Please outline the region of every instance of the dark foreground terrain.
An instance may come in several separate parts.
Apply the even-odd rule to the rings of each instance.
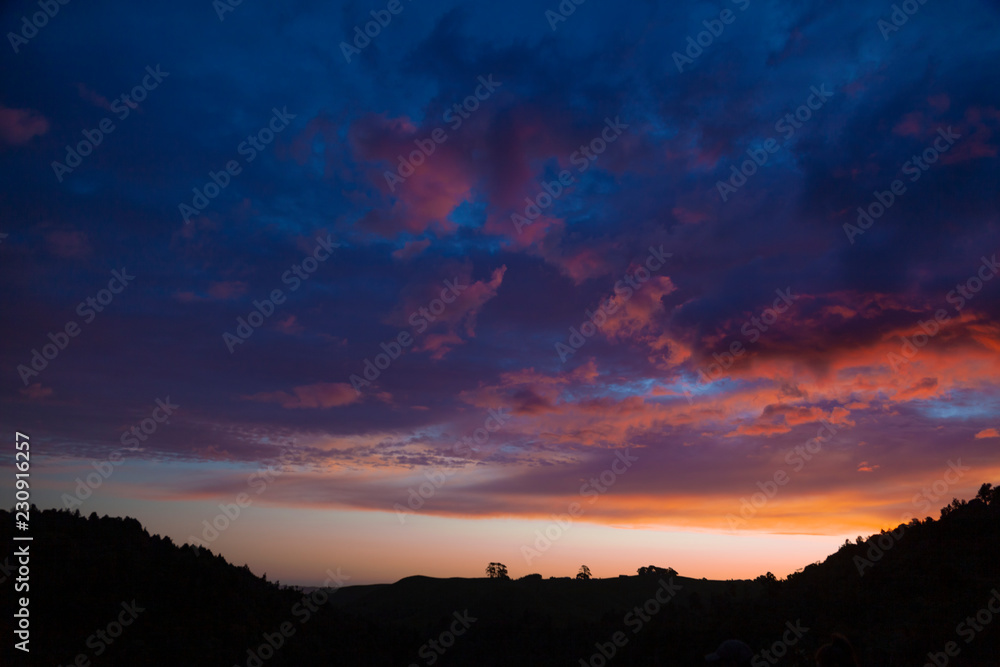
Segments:
[[[695,665],[724,638],[741,638],[759,652],[754,665],[813,665],[807,657],[835,631],[852,639],[865,666],[1000,666],[1000,612],[1000,570],[1000,489],[984,484],[976,498],[944,507],[939,519],[915,520],[893,532],[845,543],[837,553],[780,581],[766,574],[753,581],[706,581],[663,573],[597,580],[523,578],[516,580],[409,577],[392,584],[301,591],[278,586],[205,550],[183,547],[148,532],[133,518],[87,517],[61,510],[33,511],[30,586],[31,656],[13,650],[16,558],[0,562],[2,665],[242,666],[468,666]],[[13,514],[0,511],[0,532],[7,555],[12,553]],[[662,561],[662,555],[649,554],[636,559]]]

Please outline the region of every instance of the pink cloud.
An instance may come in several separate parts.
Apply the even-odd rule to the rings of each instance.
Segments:
[[[452,349],[465,342],[463,338],[453,331],[449,331],[438,334],[427,334],[419,347],[415,348],[420,351],[430,351],[432,360],[441,360]]]
[[[604,275],[609,271],[610,266],[606,258],[606,253],[602,250],[591,248],[584,248],[571,254],[566,254],[552,258],[546,257],[550,262],[559,268],[562,273],[567,276],[578,286],[589,278]]]
[[[46,134],[49,129],[49,121],[43,116],[29,109],[13,109],[0,106],[0,139],[11,145],[19,145],[27,143],[34,137]]]
[[[963,121],[956,125],[954,131],[962,136],[951,148],[940,157],[943,164],[955,164],[981,158],[993,158],[997,157],[1000,145],[993,135],[1000,127],[1000,111],[992,107],[970,107],[966,112]]]
[[[198,293],[190,291],[182,291],[174,293],[174,298],[184,303],[236,299],[246,293],[248,287],[247,284],[241,281],[222,281],[211,283],[206,293]]]
[[[707,213],[677,206],[672,209],[672,213],[677,220],[684,224],[696,224],[707,221],[708,217]]]
[[[504,265],[494,270],[489,281],[474,281],[461,295],[459,307],[454,309],[454,315],[449,316],[449,311],[445,312],[444,317],[449,327],[449,334],[438,338],[431,336],[427,337],[422,346],[416,349],[433,351],[432,358],[439,359],[462,340],[455,331],[461,327],[467,337],[474,338],[477,317],[486,303],[495,297],[504,277],[507,267]]]
[[[942,113],[948,110],[951,104],[949,96],[944,93],[927,98],[927,102],[937,113]]]
[[[407,117],[391,118],[378,115],[369,115],[353,125],[350,134],[351,144],[359,157],[372,163],[369,176],[377,189],[395,202],[388,212],[378,208],[363,219],[359,225],[386,237],[392,237],[403,231],[416,235],[432,228],[443,234],[452,233],[458,226],[447,218],[455,208],[471,198],[472,174],[465,164],[466,156],[451,147],[451,143],[437,144],[429,138],[432,128],[426,130],[419,128]],[[429,141],[434,148],[433,153],[426,155],[417,150],[414,140]],[[420,157],[420,163],[404,160],[405,165],[401,168],[399,156],[409,157],[412,153]],[[386,178],[387,173],[403,180],[390,182]]]
[[[304,330],[303,326],[297,322],[297,318],[295,315],[291,315],[284,320],[280,321],[276,324],[276,328],[280,331],[287,334],[294,334],[299,333]]]
[[[813,423],[824,420],[840,426],[854,426],[855,422],[847,419],[849,412],[845,409],[839,407],[835,408],[828,414],[820,407],[783,404],[770,404],[765,406],[760,416],[754,423],[741,426],[726,436],[748,435],[767,436],[782,434],[790,432],[794,426]]]
[[[493,235],[509,237],[514,246],[526,248],[544,248],[548,245],[554,245],[565,225],[564,221],[560,218],[549,215],[543,214],[526,224],[521,223],[519,230],[511,218],[511,211],[501,210],[488,218],[484,228],[485,232]],[[523,209],[512,211],[520,216]]]
[[[57,256],[65,258],[82,258],[88,256],[91,252],[91,247],[86,233],[81,231],[52,231],[47,234],[46,239],[50,252]]]
[[[409,328],[415,326],[410,320],[415,314],[422,318],[423,325],[420,330],[413,330],[417,341],[414,351],[431,351],[433,359],[441,359],[453,348],[464,343],[466,339],[475,337],[476,320],[479,313],[488,301],[495,297],[506,272],[506,264],[492,271],[489,280],[471,281],[471,266],[463,266],[449,274],[446,281],[411,287],[405,292],[405,297],[399,306],[384,319],[385,323]],[[419,309],[428,309],[435,300],[441,303],[442,288],[454,301],[444,305],[444,309],[435,315],[431,313],[432,321],[419,314]],[[457,293],[450,291],[445,284],[453,284],[460,287]]]
[[[174,298],[179,301],[183,303],[189,303],[198,301],[202,301],[205,299],[199,296],[193,292],[189,291],[182,291],[174,293]]]
[[[421,240],[416,240],[405,243],[403,247],[392,252],[392,257],[399,260],[409,259],[418,255],[424,251],[430,244],[430,240],[425,239]]]
[[[45,387],[40,383],[34,383],[25,388],[20,389],[20,393],[33,400],[40,400],[54,395],[54,390],[49,387]]]
[[[925,133],[926,121],[922,112],[915,111],[906,114],[902,119],[893,129],[893,133],[902,136],[920,136]]]
[[[388,238],[403,231],[416,234],[434,228],[438,234],[452,234],[459,228],[449,217],[456,207],[485,195],[489,202],[491,211],[485,228],[487,232],[508,237],[518,244],[523,243],[510,220],[510,213],[524,211],[526,197],[532,198],[542,191],[540,176],[556,156],[567,156],[557,164],[561,168],[569,168],[568,156],[581,144],[583,137],[566,123],[552,123],[551,117],[529,108],[506,110],[502,122],[497,122],[490,107],[467,119],[459,130],[447,130],[447,141],[435,146],[434,151],[401,182],[387,183],[386,174],[399,175],[401,155],[405,160],[417,150],[416,141],[425,142],[440,125],[435,122],[436,114],[428,114],[425,124],[419,126],[408,117],[366,116],[351,127],[349,141],[355,159],[365,163],[368,179],[383,197],[394,201],[389,212],[382,205],[360,222],[362,226]],[[602,168],[611,168],[614,163],[610,154],[602,163]],[[533,224],[530,232],[536,236],[545,225]]]
[[[609,300],[618,305],[617,311],[610,316],[600,329],[610,342],[641,342],[656,350],[663,349],[669,341],[662,323],[657,320],[664,314],[662,298],[678,289],[668,276],[654,275],[628,298],[620,292],[609,296]]]
[[[247,289],[247,284],[241,281],[226,281],[222,282],[213,282],[209,288],[208,293],[212,298],[219,300],[224,300],[236,298],[243,295]]]
[[[287,409],[308,409],[338,407],[353,403],[360,399],[360,395],[348,383],[316,383],[292,388],[292,394],[283,391],[273,392],[264,392],[241,397],[246,400],[269,403],[276,403]]]
[[[81,98],[97,107],[111,111],[111,105],[105,97],[89,89],[85,84],[77,82],[76,87]]]

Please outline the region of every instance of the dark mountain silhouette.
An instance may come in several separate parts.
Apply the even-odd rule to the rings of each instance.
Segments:
[[[183,547],[149,533],[134,519],[87,517],[61,510],[32,511],[30,603],[32,636],[30,657],[12,649],[15,569],[6,571],[16,559],[1,562],[3,665],[71,665],[83,653],[86,665],[194,666],[463,665],[479,667],[518,665],[696,665],[724,639],[740,638],[759,653],[787,636],[796,639],[780,656],[759,654],[754,665],[814,665],[809,656],[836,631],[849,638],[868,667],[940,665],[987,667],[1000,666],[1000,615],[988,611],[988,604],[1000,586],[1000,489],[984,484],[976,498],[944,507],[940,519],[915,520],[892,531],[847,543],[835,554],[780,581],[769,573],[754,580],[707,581],[672,575],[669,568],[644,568],[644,575],[587,580],[530,576],[516,579],[406,577],[396,583],[303,591],[278,586],[201,548]],[[0,511],[0,536],[11,545],[13,514]],[[113,626],[119,618],[129,621],[126,628]],[[944,653],[950,641],[957,656]]]

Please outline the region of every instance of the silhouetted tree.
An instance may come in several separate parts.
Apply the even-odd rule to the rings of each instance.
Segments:
[[[577,579],[588,580],[592,578],[591,572],[588,566],[584,565],[581,565],[580,569],[576,576]]]
[[[989,483],[984,483],[980,488],[976,496],[976,498],[985,503],[989,504],[991,499],[991,493],[992,485]]]
[[[502,579],[506,580],[509,579],[507,568],[504,564],[497,562],[491,562],[486,569],[487,576],[492,579]]]
[[[761,575],[754,579],[755,583],[761,584],[764,588],[768,595],[774,595],[779,589],[779,581],[772,572],[768,571],[765,575]]]
[[[82,639],[111,619],[126,599],[148,610],[133,628],[116,638],[107,664],[144,665],[151,650],[159,652],[157,665],[231,665],[284,623],[302,618],[295,610],[311,610],[309,619],[267,664],[357,667],[403,663],[428,636],[428,623],[438,630],[441,608],[464,609],[471,596],[480,608],[502,608],[495,620],[480,619],[471,635],[448,650],[451,663],[490,667],[513,664],[569,664],[594,636],[610,636],[622,626],[616,601],[640,593],[648,596],[674,569],[649,566],[638,569],[649,578],[604,579],[599,586],[568,583],[572,577],[525,576],[525,584],[408,578],[394,584],[340,591],[324,604],[302,592],[270,583],[203,547],[181,546],[145,530],[137,520],[82,515],[62,510],[31,511],[33,532],[37,539],[68,548],[32,552],[32,564],[47,575],[32,581],[31,613],[40,628],[60,628],[31,649],[40,656],[32,664],[58,664],[85,649]],[[801,618],[802,626],[814,628],[805,642],[791,647],[784,661],[791,665],[814,665],[799,649],[812,653],[830,628],[845,633],[864,665],[923,665],[930,645],[942,647],[955,638],[955,624],[992,599],[987,592],[1000,578],[1000,488],[985,484],[975,499],[950,504],[939,519],[913,519],[898,530],[846,542],[833,556],[781,578],[766,574],[753,580],[682,582],[691,589],[664,607],[649,630],[629,645],[630,656],[622,655],[615,665],[655,664],[656,652],[670,645],[674,664],[703,664],[703,656],[725,635],[740,636],[762,647],[789,618]],[[1000,629],[996,620],[971,643],[961,645],[962,664],[995,666]],[[0,509],[0,542],[11,542],[16,527],[13,514]],[[11,636],[11,611],[0,614],[0,633]],[[385,609],[406,608],[408,620],[386,618]],[[507,569],[499,562],[486,570],[494,578],[506,578]]]

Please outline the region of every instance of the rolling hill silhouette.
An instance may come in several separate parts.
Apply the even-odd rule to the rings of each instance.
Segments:
[[[33,510],[30,587],[32,640],[30,658],[12,649],[14,604],[12,557],[0,564],[4,590],[0,622],[5,638],[3,665],[179,665],[186,666],[467,665],[479,667],[519,665],[699,665],[721,640],[739,637],[759,652],[753,665],[814,665],[811,656],[836,631],[850,638],[866,666],[1000,666],[1000,615],[988,608],[1000,609],[1000,489],[986,483],[973,500],[951,502],[936,521],[928,517],[842,546],[824,561],[779,580],[769,573],[754,580],[709,581],[660,573],[592,580],[524,578],[517,580],[409,577],[392,584],[306,590],[282,587],[201,548],[183,547],[148,532],[133,518],[85,517],[62,510]],[[12,513],[0,511],[0,535],[12,545]]]

